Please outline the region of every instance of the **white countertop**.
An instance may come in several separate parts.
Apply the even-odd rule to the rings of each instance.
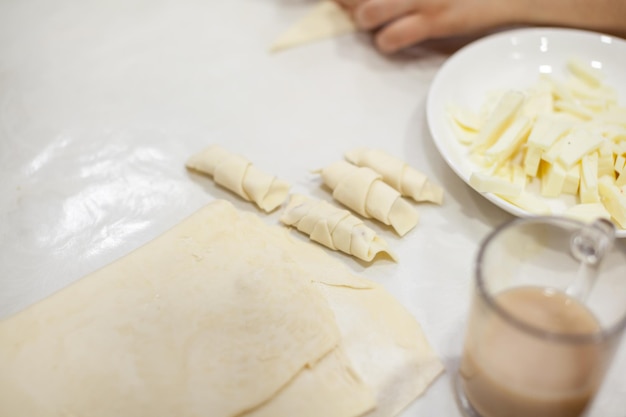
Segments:
[[[417,48],[400,57],[384,57],[374,50],[367,35],[348,35],[272,55],[267,52],[271,42],[309,9],[313,1],[295,0],[90,0],[3,0],[0,7],[0,318],[6,317],[148,242],[211,200],[222,198],[277,225],[279,213],[266,215],[205,179],[187,172],[183,164],[190,155],[215,142],[294,184],[291,191],[331,199],[313,171],[342,158],[344,152],[356,146],[379,147],[406,160],[446,188],[444,205],[420,205],[421,220],[417,228],[401,239],[372,223],[398,255],[399,262],[378,261],[369,266],[341,254],[327,251],[357,273],[384,284],[420,321],[432,345],[452,370],[460,352],[474,257],[480,240],[495,226],[511,218],[460,181],[436,151],[426,124],[425,105],[429,84],[454,45],[440,42]],[[626,366],[626,343],[618,354],[608,379],[589,416],[595,417],[623,417],[626,413],[626,374],[618,371]],[[459,416],[448,372],[404,412],[403,416]]]

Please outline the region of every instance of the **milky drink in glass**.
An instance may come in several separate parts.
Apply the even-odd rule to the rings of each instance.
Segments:
[[[461,407],[468,416],[497,417],[533,416],[568,417],[581,416],[588,407],[599,387],[624,328],[626,313],[626,258],[622,243],[614,245],[611,226],[604,222],[586,226],[574,221],[557,218],[534,218],[516,220],[498,229],[485,240],[477,258],[475,287],[458,378],[458,391]]]

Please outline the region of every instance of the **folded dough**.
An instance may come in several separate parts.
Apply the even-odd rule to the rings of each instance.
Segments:
[[[389,250],[386,242],[377,235],[375,231],[366,226],[362,221],[347,210],[340,209],[322,200],[308,198],[298,194],[292,196],[280,220],[284,224],[295,227],[302,232],[309,235],[310,239],[334,250],[338,250],[356,257],[365,261],[372,261],[377,254],[383,252],[388,254],[395,261],[395,255]]]
[[[350,364],[349,358],[341,345],[329,353],[313,366],[303,368],[293,381],[269,401],[250,411],[244,413],[239,417],[290,417],[294,416],[303,417],[362,417],[366,412],[374,410],[377,403],[372,389],[368,387]]]
[[[239,155],[232,153],[217,145],[213,145],[189,158],[185,166],[189,168],[212,176],[215,182],[233,192],[248,201],[252,201],[264,211],[270,212],[277,208],[286,200],[290,186],[287,182],[283,181],[256,168],[251,162]]]
[[[0,324],[0,409],[3,415],[18,417],[86,415],[97,417],[159,417],[207,415],[214,417],[236,416],[265,402],[291,381],[302,368],[316,363],[341,342],[334,316],[323,296],[310,284],[315,275],[284,260],[284,248],[266,247],[259,224],[240,217],[231,204],[220,202],[207,207],[149,244]]]
[[[145,246],[16,315],[0,323],[0,410],[10,417],[39,417],[85,415],[96,417],[247,416],[302,417],[392,417],[420,395],[443,369],[412,315],[380,285],[357,276],[319,248],[294,239],[284,229],[269,226],[253,214],[241,212],[225,201],[211,203]]]
[[[373,283],[372,289],[356,290],[349,287],[319,283],[319,287],[325,295],[336,316],[342,337],[342,344],[357,372],[376,394],[376,408],[362,417],[387,417],[396,416],[417,397],[422,394],[444,369],[443,365],[426,339],[419,324],[396,299],[381,286]]]
[[[275,52],[323,39],[332,37],[356,31],[356,26],[347,12],[333,0],[320,0],[313,10],[290,28],[273,43],[270,48],[270,52]]]
[[[358,148],[347,152],[345,156],[348,161],[358,166],[370,168],[382,175],[384,181],[398,191],[404,196],[407,196],[418,202],[427,201],[442,205],[444,190],[438,185],[431,182],[426,175],[417,170],[401,160],[381,150],[365,148]]]
[[[382,181],[382,176],[369,168],[356,166],[344,161],[339,161],[321,170],[321,175],[325,184],[333,190],[333,197],[346,206],[366,218],[373,218],[393,228],[401,237],[417,225],[419,218],[417,211],[407,202],[403,199],[400,193]]]

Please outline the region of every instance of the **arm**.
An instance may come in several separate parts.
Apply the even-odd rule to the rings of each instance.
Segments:
[[[390,53],[427,39],[469,34],[513,24],[531,24],[575,27],[626,36],[626,0],[434,0],[337,0],[352,11],[357,25],[364,30],[377,30],[375,38],[377,46],[381,51]]]

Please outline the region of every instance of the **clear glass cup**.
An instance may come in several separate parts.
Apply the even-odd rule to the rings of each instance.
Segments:
[[[464,350],[456,380],[457,396],[462,411],[468,416],[495,417],[576,417],[584,414],[600,385],[626,326],[626,249],[623,242],[614,241],[614,228],[608,221],[600,220],[590,225],[558,217],[534,217],[514,220],[493,231],[482,243],[476,260],[473,298],[465,336]]]

